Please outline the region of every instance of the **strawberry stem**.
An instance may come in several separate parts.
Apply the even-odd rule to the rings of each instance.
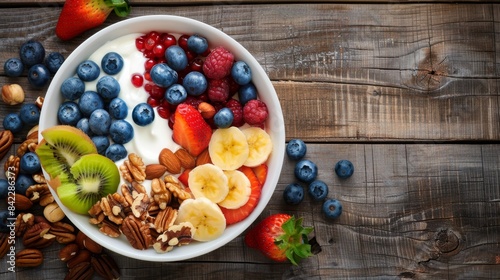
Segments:
[[[128,0],[105,0],[106,5],[111,8],[113,8],[115,13],[119,16],[121,17],[125,17],[129,15],[130,11],[130,7],[129,2]]]
[[[284,230],[284,234],[280,236],[275,239],[275,243],[280,249],[285,251],[285,254],[292,264],[297,265],[299,261],[313,255],[311,254],[311,246],[308,242],[307,235],[314,229],[311,227],[306,227],[302,226],[302,218],[297,219],[293,216],[281,225],[283,230]]]

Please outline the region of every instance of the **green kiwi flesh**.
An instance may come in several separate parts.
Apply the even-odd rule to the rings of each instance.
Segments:
[[[106,157],[98,154],[88,154],[80,157],[70,168],[71,178],[65,174],[60,175],[60,184],[56,189],[59,198],[65,206],[74,212],[81,214],[87,214],[89,209],[99,200],[103,197],[116,192],[120,181],[120,175],[118,169],[113,161]]]
[[[43,138],[35,151],[39,158],[43,168],[52,179],[63,173],[65,173],[70,176],[69,169],[82,155],[97,153],[97,149],[91,139],[82,131],[75,127],[64,125],[58,125],[42,131]]]

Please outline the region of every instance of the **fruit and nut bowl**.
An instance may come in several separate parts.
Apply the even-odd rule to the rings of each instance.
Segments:
[[[65,61],[53,79],[47,92],[39,126],[41,141],[36,151],[56,200],[70,220],[89,237],[108,249],[129,257],[151,261],[174,261],[192,258],[215,250],[244,232],[260,214],[271,198],[279,178],[283,161],[285,141],[284,121],[279,101],[269,78],[253,56],[236,41],[216,28],[188,18],[158,15],[132,18],[107,27],[82,43]]]

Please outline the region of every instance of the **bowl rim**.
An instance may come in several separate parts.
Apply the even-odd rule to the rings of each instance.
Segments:
[[[245,57],[245,61],[251,67],[253,76],[263,83],[255,84],[258,91],[266,89],[266,98],[275,105],[269,113],[268,123],[266,125],[270,131],[274,147],[271,155],[268,164],[273,173],[269,172],[268,177],[262,189],[262,194],[257,205],[251,214],[244,220],[234,225],[228,226],[222,236],[209,242],[201,242],[177,248],[170,252],[163,254],[158,253],[151,249],[141,251],[129,246],[114,246],[113,238],[106,236],[98,231],[96,226],[88,223],[88,216],[80,215],[72,212],[63,205],[53,189],[49,187],[55,199],[70,221],[80,230],[105,248],[121,255],[140,260],[158,262],[167,262],[185,260],[200,256],[213,251],[230,242],[244,232],[257,218],[267,205],[273,194],[282,170],[284,156],[285,134],[284,119],[279,99],[269,78],[262,67],[252,55],[244,47],[231,37],[222,31],[212,26],[197,20],[185,17],[172,15],[147,15],[125,19],[106,27],[92,35],[78,46],[68,57],[55,75],[48,88],[45,102],[51,106],[55,106],[53,100],[60,84],[64,79],[74,74],[73,62],[83,56],[89,57],[96,49],[106,42],[131,33],[143,33],[154,30],[176,33],[201,34],[211,34],[206,38],[212,37],[223,38],[223,45],[232,51],[236,57]],[[39,139],[44,138],[41,134],[44,128],[51,126],[58,122],[53,110],[42,108],[40,120]],[[172,23],[173,27],[158,28],[159,23],[167,25]],[[137,26],[153,26],[146,30]],[[182,24],[181,30],[174,25]],[[87,223],[83,223],[82,216],[86,219]],[[47,173],[43,171],[46,178],[49,178]],[[194,250],[184,249],[190,247]]]

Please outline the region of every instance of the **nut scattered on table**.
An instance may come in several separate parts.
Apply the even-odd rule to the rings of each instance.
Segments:
[[[53,202],[47,205],[46,205],[43,211],[44,216],[49,222],[54,223],[62,220],[65,216],[64,212],[62,210],[56,202]]]
[[[24,249],[20,251],[16,254],[16,266],[19,267],[34,267],[38,266],[42,264],[44,259],[43,254],[40,250],[28,248],[29,249]]]
[[[27,248],[31,248],[40,249],[45,248],[51,245],[55,240],[55,235],[49,233],[50,227],[52,227],[48,224],[43,222],[39,222],[34,224],[33,226],[27,229],[23,237],[23,245]]]
[[[7,84],[2,86],[1,94],[2,94],[2,101],[8,105],[17,105],[23,103],[25,98],[25,94],[23,88],[18,84]]]
[[[14,141],[14,137],[12,132],[9,130],[4,130],[0,132],[0,159],[1,161],[10,150],[12,146]]]

